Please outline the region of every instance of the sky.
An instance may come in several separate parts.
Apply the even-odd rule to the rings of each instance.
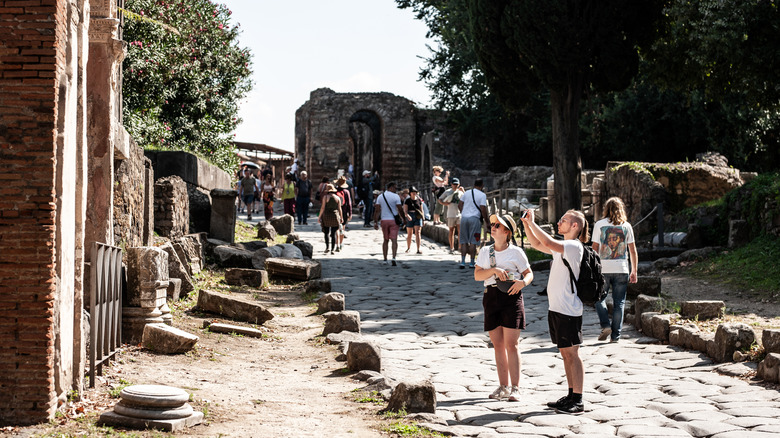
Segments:
[[[216,0],[232,10],[231,24],[240,24],[239,46],[249,49],[253,55],[253,89],[241,103],[239,116],[244,120],[236,131],[235,141],[261,143],[291,151],[294,143],[295,111],[309,99],[310,91],[327,86],[337,92],[388,92],[410,99],[422,107],[430,107],[430,93],[418,78],[419,71],[429,53],[426,45],[434,42],[425,38],[426,26],[414,17],[412,10],[399,10],[394,0]]]

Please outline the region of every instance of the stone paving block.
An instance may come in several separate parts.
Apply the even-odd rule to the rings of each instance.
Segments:
[[[770,424],[780,424],[780,419],[776,418],[758,417],[744,416],[746,417],[734,417],[730,419],[722,421],[727,423],[750,429],[761,425]]]
[[[694,437],[708,437],[717,434],[727,432],[740,431],[744,432],[746,429],[731,424],[718,422],[713,420],[694,420],[683,423],[679,425],[680,429],[684,430]]]
[[[683,430],[672,427],[667,427],[636,425],[625,425],[618,427],[618,436],[627,438],[656,436],[661,437],[692,437],[689,433]]]
[[[709,438],[777,438],[776,434],[772,433],[753,431],[733,431],[729,432],[720,433],[715,435]]]
[[[727,415],[731,415],[735,417],[755,417],[776,418],[780,417],[780,408],[760,407],[745,407],[741,408],[734,408],[720,411],[722,413]]]
[[[570,428],[571,426],[585,424],[596,424],[597,422],[581,415],[561,415],[550,409],[544,406],[544,410],[519,416],[519,421],[535,425],[541,427],[551,427]],[[586,413],[588,408],[587,403],[586,404]]]
[[[679,422],[703,421],[722,422],[733,419],[735,417],[716,411],[698,411],[694,412],[682,412],[675,415],[674,419]]]
[[[655,410],[668,417],[673,417],[677,414],[684,412],[707,411],[717,411],[717,408],[711,404],[701,403],[697,404],[689,403],[651,403],[646,407],[649,409]]]

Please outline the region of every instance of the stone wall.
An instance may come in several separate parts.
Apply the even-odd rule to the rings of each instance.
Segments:
[[[392,180],[410,180],[414,178],[419,167],[420,155],[415,153],[416,133],[416,109],[412,101],[389,93],[338,93],[326,88],[312,91],[309,100],[296,111],[295,145],[296,157],[303,162],[312,181],[318,181],[324,176],[335,177],[339,168],[346,170],[350,162],[354,164],[356,177],[364,170],[379,171],[383,183]]]
[[[681,163],[637,163],[609,162],[606,167],[603,201],[612,196],[619,196],[626,204],[629,221],[634,222],[639,220],[649,213],[659,203],[664,203],[664,213],[676,213],[686,208],[719,198],[731,190],[744,184],[739,170],[721,165],[714,166],[703,162]],[[637,231],[641,233],[651,230],[657,225],[655,220],[647,219]]]
[[[81,315],[75,311],[80,302],[80,262],[83,255],[84,168],[86,155],[85,133],[84,66],[86,30],[83,2],[30,0],[22,2],[4,2],[0,7],[3,22],[0,40],[0,210],[0,391],[0,425],[39,423],[52,417],[62,388],[70,388],[79,373],[74,367],[73,333],[80,328],[74,323]]]
[[[148,246],[152,244],[154,224],[153,214],[154,198],[154,185],[151,161],[144,156],[144,150],[134,145],[129,151],[127,159],[119,161],[115,173],[114,196],[114,236],[118,246],[124,248],[144,246]]]
[[[179,176],[171,176],[158,179],[154,185],[154,215],[155,231],[161,236],[173,239],[180,237],[188,233],[189,225],[189,198],[185,182]]]

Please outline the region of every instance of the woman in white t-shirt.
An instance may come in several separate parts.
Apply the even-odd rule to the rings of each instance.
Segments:
[[[499,386],[488,398],[499,400],[520,401],[519,383],[521,362],[518,344],[521,330],[525,328],[525,313],[522,293],[522,289],[533,281],[533,276],[528,259],[523,250],[514,244],[515,240],[516,224],[510,215],[492,215],[490,218],[492,235],[495,240],[493,245],[482,247],[476,260],[474,276],[476,281],[482,281],[485,288],[483,296],[484,328],[488,333],[493,344],[499,382]]]
[[[602,330],[598,340],[605,341],[609,336],[612,343],[620,340],[628,283],[637,283],[637,265],[638,259],[632,225],[628,223],[624,204],[620,198],[612,197],[607,200],[604,206],[605,217],[594,224],[592,239],[592,248],[601,258],[602,270],[605,280],[605,289],[611,292],[613,303],[612,321],[610,321],[605,299],[595,303],[595,308],[599,318]]]

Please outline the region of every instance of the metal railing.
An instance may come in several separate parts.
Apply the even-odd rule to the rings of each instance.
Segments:
[[[90,318],[89,367],[90,387],[95,387],[95,375],[102,375],[102,366],[116,354],[121,343],[122,307],[122,289],[121,284],[122,262],[122,249],[96,242],[92,246],[90,277]]]

